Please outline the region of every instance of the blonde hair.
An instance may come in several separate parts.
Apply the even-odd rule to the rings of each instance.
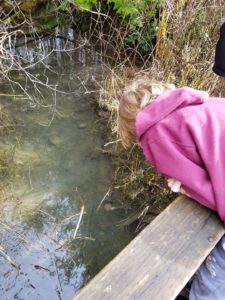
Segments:
[[[170,89],[174,89],[175,87],[174,85],[167,83],[152,81],[145,79],[141,79],[134,81],[131,85],[127,86],[121,98],[119,106],[118,119],[119,124],[118,129],[119,134],[122,141],[122,145],[126,148],[130,147],[133,143],[137,142],[135,124],[137,113],[142,109],[153,101],[158,96],[164,91]]]

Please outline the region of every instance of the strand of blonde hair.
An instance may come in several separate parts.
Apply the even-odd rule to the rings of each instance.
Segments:
[[[170,89],[174,89],[175,87],[174,85],[167,83],[152,81],[148,79],[139,79],[135,81],[128,85],[125,89],[121,98],[119,106],[118,119],[118,132],[120,137],[122,141],[122,145],[126,148],[130,147],[133,143],[137,142],[136,135],[136,130],[135,125],[137,113],[145,107],[155,100],[156,97],[160,95],[164,91]]]

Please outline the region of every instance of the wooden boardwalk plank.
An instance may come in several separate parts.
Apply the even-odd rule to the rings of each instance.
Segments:
[[[149,300],[173,300],[195,272],[199,266],[224,233],[224,227],[215,213],[200,205],[185,196],[180,196],[149,225],[117,256],[85,287],[75,296],[74,300],[124,300],[128,299]]]

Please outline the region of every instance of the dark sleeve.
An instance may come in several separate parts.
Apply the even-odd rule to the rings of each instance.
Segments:
[[[213,68],[213,70],[216,74],[225,78],[225,24],[224,22],[220,29],[220,36],[216,46],[215,53],[215,60]]]

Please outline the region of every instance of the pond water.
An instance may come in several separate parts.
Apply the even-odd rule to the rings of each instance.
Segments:
[[[11,84],[1,84],[1,94],[14,94],[14,97],[0,96],[0,105],[15,125],[8,131],[6,136],[2,134],[0,140],[0,161],[7,160],[7,166],[0,171],[1,179],[0,206],[0,299],[40,300],[45,299],[72,299],[76,292],[125,246],[134,237],[128,227],[118,226],[118,222],[125,218],[126,214],[121,205],[121,194],[109,192],[113,178],[113,163],[102,150],[105,140],[104,136],[106,124],[97,117],[95,100],[98,94],[94,92],[96,88],[95,80],[100,80],[105,74],[99,57],[96,53],[91,55],[84,49],[69,53],[56,52],[45,60],[47,68],[39,64],[29,70],[30,74],[43,82],[48,78],[48,84],[56,85],[59,91],[39,85],[40,94],[23,74],[15,74],[13,78],[15,82]],[[18,82],[28,95],[21,96]],[[30,47],[30,57],[33,58],[33,51]],[[22,47],[17,49],[19,53],[24,51]]]

